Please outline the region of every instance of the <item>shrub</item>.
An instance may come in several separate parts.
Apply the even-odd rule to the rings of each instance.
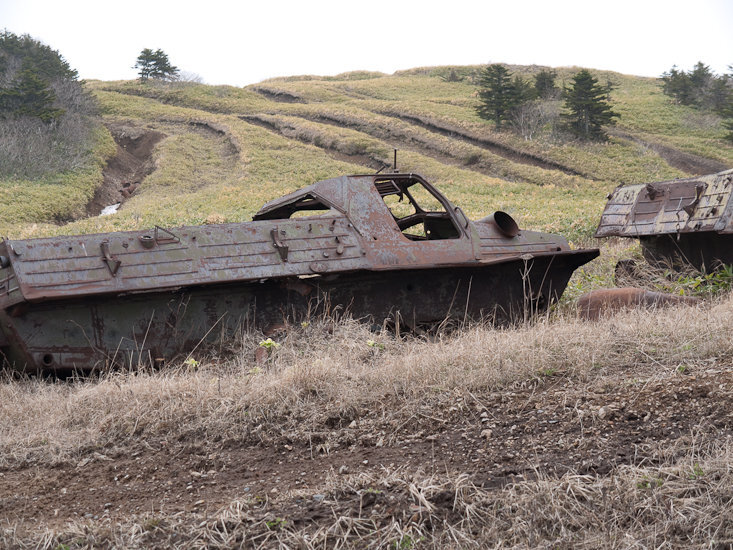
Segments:
[[[96,127],[96,103],[77,78],[77,74],[58,52],[26,35],[21,37],[4,30],[0,35],[0,176],[15,178],[36,178],[49,173],[76,169],[88,154],[92,130]]]

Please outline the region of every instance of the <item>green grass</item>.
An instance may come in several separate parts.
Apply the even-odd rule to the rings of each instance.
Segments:
[[[498,132],[475,113],[477,87],[469,79],[480,67],[422,67],[389,75],[370,72],[345,73],[334,77],[298,76],[272,79],[246,88],[192,84],[142,84],[130,81],[87,83],[100,102],[104,119],[157,129],[169,136],[155,147],[156,170],[116,215],[59,225],[54,222],[79,216],[101,177],[101,168],[112,147],[109,135],[100,134],[86,169],[36,182],[3,182],[0,189],[0,229],[12,236],[63,234],[226,221],[245,221],[266,201],[321,179],[347,173],[371,172],[355,154],[391,163],[392,147],[400,147],[399,168],[424,174],[474,219],[499,209],[512,213],[524,228],[564,233],[571,241],[587,241],[595,229],[608,192],[620,183],[655,181],[684,176],[650,148],[617,136],[604,143],[561,142],[546,134],[528,142],[509,131]],[[621,114],[618,129],[642,141],[658,143],[733,165],[733,147],[721,140],[723,133],[718,119],[672,103],[661,91],[657,80],[594,70],[601,83],[612,81],[614,108]],[[585,176],[571,176],[560,171],[519,163],[501,155],[397,118],[409,115],[559,163]],[[226,130],[226,136],[197,132],[191,121],[206,121]],[[276,102],[257,90],[286,93],[301,98],[305,103]],[[276,132],[247,122],[239,117],[254,115],[280,129]],[[558,68],[558,84],[568,83],[578,68]],[[539,68],[511,66],[512,71],[529,79]],[[452,69],[465,80],[458,82],[444,81]],[[238,145],[236,154],[227,148],[227,140]]]
[[[102,183],[102,172],[107,160],[115,151],[115,145],[112,137],[106,129],[101,126],[94,131],[92,148],[84,165],[79,169],[60,173],[34,180],[8,180],[0,181],[0,234],[12,236],[42,232],[49,229],[49,225],[78,216],[83,214],[85,206],[93,196],[95,189]]]

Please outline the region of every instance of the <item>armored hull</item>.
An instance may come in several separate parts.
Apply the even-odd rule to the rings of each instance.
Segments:
[[[230,336],[244,325],[261,327],[342,310],[377,323],[391,318],[410,328],[451,318],[472,319],[487,317],[502,323],[542,311],[562,294],[573,270],[599,255],[597,249],[571,250],[564,237],[520,230],[512,219],[501,212],[474,223],[418,174],[399,174],[348,176],[322,181],[264,205],[252,222],[25,240],[6,240],[0,243],[0,346],[7,365],[25,372],[83,370],[119,365],[162,364],[207,342]]]
[[[733,201],[730,196],[733,189],[733,169],[715,174],[654,183],[620,186],[610,195],[596,233],[596,237],[614,236],[636,238],[640,240],[645,258],[653,264],[662,263],[669,265],[685,263],[700,269],[709,269],[721,264],[733,264]]]

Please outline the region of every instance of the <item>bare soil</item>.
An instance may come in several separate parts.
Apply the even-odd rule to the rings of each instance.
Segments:
[[[241,440],[211,441],[204,434],[184,440],[133,441],[123,448],[92,448],[75,462],[53,466],[30,466],[0,471],[0,519],[29,532],[41,528],[61,528],[70,521],[122,521],[152,513],[181,517],[195,523],[240,499],[261,502],[261,518],[286,518],[291,526],[316,528],[333,523],[335,517],[369,517],[386,523],[413,514],[412,497],[394,487],[363,495],[332,495],[333,478],[354,474],[401,470],[407,475],[467,475],[474,485],[499,493],[509,483],[572,472],[602,478],[621,465],[636,465],[654,461],[654,448],[689,448],[691,439],[723,441],[733,435],[733,371],[729,365],[703,365],[681,372],[654,372],[661,367],[653,364],[612,369],[584,383],[553,372],[535,381],[480,395],[440,395],[433,405],[395,426],[378,410],[355,411],[352,416],[326,419],[324,431],[293,437],[282,432],[243,436]],[[438,493],[431,502],[450,519],[454,495]],[[381,406],[390,411],[400,406],[395,397]]]
[[[103,183],[96,191],[94,196],[85,209],[88,216],[97,216],[107,206],[123,202],[133,194],[144,178],[154,170],[153,149],[157,143],[166,137],[164,133],[153,130],[121,124],[111,123],[107,125],[117,145],[117,152],[109,161],[103,172]]]
[[[262,86],[257,86],[252,88],[252,90],[262,95],[268,99],[279,102],[288,103],[307,103],[307,101],[301,96],[283,90],[266,88]]]

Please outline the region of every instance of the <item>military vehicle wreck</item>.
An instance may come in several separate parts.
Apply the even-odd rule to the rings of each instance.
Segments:
[[[561,295],[574,269],[598,256],[598,249],[571,250],[563,236],[520,230],[510,215],[499,212],[474,223],[418,174],[393,173],[340,177],[319,182],[266,204],[250,222],[21,240],[5,240],[0,243],[0,347],[6,364],[25,372],[54,372],[146,364],[159,365],[206,342],[230,334],[244,325],[264,327],[287,320],[297,322],[308,317],[339,310],[377,322],[397,318],[402,326],[414,327],[454,317],[459,319],[489,317],[501,322],[544,309]]]
[[[699,269],[710,270],[720,264],[733,264],[733,201],[731,197],[733,189],[733,169],[715,174],[654,183],[619,186],[610,194],[596,233],[596,237],[616,236],[639,238],[645,258],[653,264],[679,265],[682,261]]]

